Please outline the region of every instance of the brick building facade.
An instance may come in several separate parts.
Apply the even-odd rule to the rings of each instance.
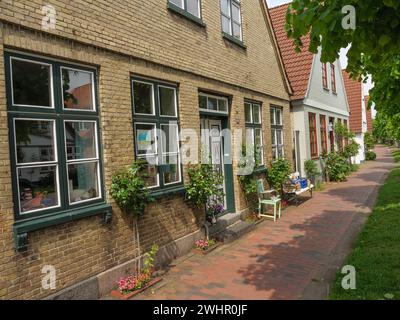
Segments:
[[[271,163],[272,151],[270,112],[272,106],[282,111],[284,154],[292,155],[292,143],[288,86],[276,46],[264,0],[228,1],[231,9],[225,12],[218,1],[200,1],[200,10],[190,12],[178,1],[53,1],[4,0],[0,3],[0,299],[37,299],[64,292],[63,298],[96,297],[109,291],[117,278],[134,268],[136,259],[154,243],[161,245],[161,259],[168,260],[186,252],[198,236],[205,217],[185,203],[182,192],[185,170],[181,176],[182,183],[169,187],[164,176],[158,175],[157,201],[148,207],[144,216],[138,220],[138,231],[130,217],[120,211],[109,194],[112,175],[133,161],[143,150],[138,147],[138,128],[149,128],[152,118],[144,124],[138,121],[133,104],[146,101],[145,92],[152,87],[153,105],[157,123],[162,117],[162,101],[174,94],[176,99],[172,118],[180,129],[194,129],[200,137],[201,121],[216,120],[228,128],[246,130],[245,103],[260,106],[264,164]],[[85,96],[86,103],[75,108],[67,107],[65,95],[74,92],[65,88],[65,76],[78,79],[68,81],[69,86],[89,85],[94,90],[91,99]],[[226,167],[231,177],[231,211],[240,212],[247,208],[236,175],[237,159],[234,155],[233,165]],[[55,291],[42,289],[43,266],[55,266],[57,278]],[[91,131],[96,151],[85,158],[80,149],[85,147],[73,145],[85,132]],[[53,141],[35,157],[24,161],[28,153],[26,146],[32,146],[37,136]],[[207,109],[217,98],[220,114],[199,108],[200,95],[207,96]],[[34,89],[23,89],[26,84],[35,85],[36,69],[46,80]],[[192,141],[181,136],[181,151],[190,149]],[[35,204],[38,192],[31,191],[40,188],[45,200]],[[47,179],[46,189],[42,187],[43,179],[31,178],[36,172]],[[50,105],[46,108],[31,107],[39,100]],[[47,98],[36,94],[48,86]],[[28,122],[28,139],[21,138]],[[65,149],[60,148],[63,136],[67,140]],[[235,18],[234,13],[240,5],[240,18]],[[84,179],[96,181],[89,188]],[[72,131],[75,141],[67,141]],[[224,24],[225,32],[221,32],[221,20]],[[51,26],[54,12],[55,28]],[[136,91],[139,100],[132,97]],[[140,251],[137,245],[140,234]]]

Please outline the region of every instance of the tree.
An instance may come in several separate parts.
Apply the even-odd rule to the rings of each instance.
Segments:
[[[303,46],[302,37],[310,37],[309,51],[316,54],[320,46],[323,62],[332,62],[339,58],[340,50],[351,45],[348,55],[348,65],[347,70],[353,79],[365,81],[370,75],[375,86],[370,93],[371,98],[370,103],[375,102],[377,110],[390,117],[400,114],[400,54],[400,2],[396,0],[384,0],[380,1],[370,0],[295,0],[288,8],[286,30],[289,37],[293,39],[298,52]],[[346,28],[346,22],[355,12],[355,28]],[[349,9],[355,8],[354,13]]]

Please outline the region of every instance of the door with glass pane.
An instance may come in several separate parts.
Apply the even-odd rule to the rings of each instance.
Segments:
[[[226,208],[226,198],[225,177],[223,145],[223,139],[221,134],[222,128],[222,121],[214,119],[202,118],[201,121],[202,145],[202,153],[203,161],[209,161],[213,166],[214,171],[220,173],[224,177],[223,184],[219,186],[221,190],[225,196],[221,199],[211,199],[217,201],[224,205],[224,208]]]

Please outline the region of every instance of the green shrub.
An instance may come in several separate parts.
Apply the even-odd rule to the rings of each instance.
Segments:
[[[120,208],[126,212],[135,216],[139,216],[143,214],[147,204],[153,201],[148,190],[144,179],[145,175],[141,173],[145,167],[145,163],[142,161],[135,161],[130,167],[122,170],[112,177],[112,181],[110,193]]]
[[[335,152],[333,152],[328,155],[326,159],[326,169],[328,174],[331,181],[337,181],[335,182],[345,181],[347,176],[351,173],[351,166],[348,161],[344,156],[339,153]]]
[[[354,157],[358,154],[360,147],[360,146],[355,140],[351,139],[350,139],[349,143],[344,147],[343,155],[345,158],[349,158]]]
[[[364,136],[364,143],[366,151],[370,151],[374,149],[375,147],[375,142],[372,134],[368,132],[366,132]]]
[[[371,151],[367,151],[366,154],[366,160],[368,161],[372,161],[376,160],[377,156],[377,154],[375,152]]]
[[[186,193],[188,200],[198,207],[205,205],[211,197],[218,199],[223,197],[224,195],[220,188],[223,182],[223,178],[222,175],[215,171],[212,164],[190,164],[187,172],[189,177],[189,181],[186,187]]]
[[[395,161],[396,162],[400,162],[400,151],[394,151],[393,154]]]
[[[307,177],[307,178],[311,180],[315,183],[315,178],[321,174],[318,169],[316,162],[313,160],[306,160],[304,164]]]
[[[277,190],[281,191],[283,183],[286,181],[291,173],[291,166],[287,159],[280,159],[272,163],[271,168],[268,170],[267,175],[267,179],[270,186],[276,190]]]

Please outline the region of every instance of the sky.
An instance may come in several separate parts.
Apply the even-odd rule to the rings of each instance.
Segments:
[[[340,55],[340,59],[341,65],[343,69],[347,67],[347,51],[349,50],[349,46],[348,48],[344,49],[341,50]],[[266,0],[269,8],[276,7],[276,6],[291,2],[291,0]],[[369,79],[368,83],[364,84],[363,85],[363,93],[364,95],[368,95],[369,90],[373,87],[373,85]],[[373,115],[375,115],[375,113],[373,110]]]

